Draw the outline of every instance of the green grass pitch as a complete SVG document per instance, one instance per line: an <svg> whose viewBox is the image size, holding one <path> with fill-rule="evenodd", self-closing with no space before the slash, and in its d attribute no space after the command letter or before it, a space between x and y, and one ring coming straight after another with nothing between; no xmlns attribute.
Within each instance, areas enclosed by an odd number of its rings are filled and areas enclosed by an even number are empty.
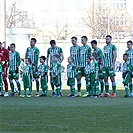
<svg viewBox="0 0 133 133"><path fill-rule="evenodd" d="M82 97L74 98L70 98L66 97L70 92L67 90L63 92L64 97L58 98L54 98L50 96L52 92L49 92L49 97L39 97L37 98L33 97L29 98L9 97L0 97L0 133L18 133L22 132L41 133L55 133L53 132L62 133L133 133L133 98L123 98L124 94L125 96L124 90L117 91L117 98L80 98Z"/></svg>

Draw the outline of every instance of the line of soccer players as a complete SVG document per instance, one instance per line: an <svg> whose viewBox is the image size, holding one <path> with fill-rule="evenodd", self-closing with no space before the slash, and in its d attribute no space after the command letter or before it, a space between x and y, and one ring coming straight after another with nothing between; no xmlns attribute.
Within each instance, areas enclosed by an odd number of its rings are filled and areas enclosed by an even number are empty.
<svg viewBox="0 0 133 133"><path fill-rule="evenodd" d="M25 65L22 72L22 77L24 88L24 92L22 96L21 89L21 85L19 81L19 67L21 62L20 55L15 49L15 44L12 43L10 46L10 52L3 47L1 42L0 45L0 96L8 96L7 70L9 68L8 76L11 90L12 92L9 96L15 96L14 85L13 80L15 80L18 90L18 96L27 97L32 97L32 81L36 81L36 92L35 97L42 96L46 97L48 94L48 70L50 70L50 82L52 90L52 97L62 97L61 87L62 89L61 76L61 64L64 58L63 52L61 47L56 46L55 40L51 40L50 43L51 47L47 51L47 58L44 56L39 57L39 49L35 46L36 42L37 42L35 38L31 38L30 47L27 48L25 56ZM81 97L79 96L86 97L110 97L109 90L109 85L108 78L110 77L112 84L112 92L111 97L116 97L116 90L115 73L114 66L115 68L115 63L117 56L117 50L115 46L111 43L112 39L111 35L106 35L106 44L103 49L103 51L97 47L97 41L92 39L91 44L91 48L87 43L88 40L86 36L82 36L81 39L82 46L77 45L77 38L72 36L71 41L73 45L70 48L70 56L68 57L67 74L68 79L67 80L67 85L70 86L70 93L67 97ZM133 87L132 83L133 69L133 54L132 41L127 41L127 48L128 48L125 52L123 56L124 63L123 64L123 82L125 90L125 97L133 97ZM86 93L82 95L81 92L81 78L85 76L86 84ZM75 79L77 79L77 93L75 93ZM39 92L39 84L41 85L42 93L40 96ZM3 88L3 80L5 87L5 95ZM40 64L38 67L38 59L40 59ZM29 89L29 93L26 92L27 88ZM100 92L99 89L99 82L100 84ZM105 93L103 92L105 87Z"/></svg>

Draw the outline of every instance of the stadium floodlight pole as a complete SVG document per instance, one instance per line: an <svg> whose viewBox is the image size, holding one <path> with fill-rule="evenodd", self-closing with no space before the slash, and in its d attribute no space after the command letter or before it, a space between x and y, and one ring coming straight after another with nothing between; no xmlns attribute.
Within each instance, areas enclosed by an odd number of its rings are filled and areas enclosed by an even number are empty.
<svg viewBox="0 0 133 133"><path fill-rule="evenodd" d="M109 31L110 31L109 28L109 1L106 2L108 2L107 5L107 31L108 33L106 34L110 34Z"/></svg>

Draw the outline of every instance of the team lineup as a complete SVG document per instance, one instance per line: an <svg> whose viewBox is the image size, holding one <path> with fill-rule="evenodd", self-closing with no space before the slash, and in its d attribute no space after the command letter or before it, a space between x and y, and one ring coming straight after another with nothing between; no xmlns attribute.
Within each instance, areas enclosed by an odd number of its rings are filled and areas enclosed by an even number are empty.
<svg viewBox="0 0 133 133"><path fill-rule="evenodd" d="M15 50L16 47L14 43L10 44L10 51L3 47L1 42L0 45L0 96L5 96L5 97L9 96L8 91L8 82L7 78L9 79L10 89L11 87L11 92L10 96L15 96L14 82L15 80L18 90L18 97L32 97L32 82L35 81L36 83L36 92L35 97L48 97L48 76L50 76L50 83L52 91L52 97L59 97L63 96L62 92L61 69L61 64L64 59L63 51L62 48L57 46L55 40L51 40L50 43L51 47L47 51L47 57L43 56L44 55L40 56L40 51L35 45L37 41L35 38L31 38L30 45L27 49L25 53L25 64L21 73L22 73L23 86L24 90L22 94L21 89L22 87L19 80L20 75L20 71L19 69L21 62L20 54ZM70 88L70 94L68 94L68 97L96 97L94 98L103 97L116 97L116 88L117 84L115 78L115 64L117 56L117 50L116 46L111 43L112 39L111 35L107 35L105 39L106 43L103 49L98 48L96 39L90 42L91 47L87 44L88 39L86 36L82 36L81 39L82 46L77 45L77 37L72 37L71 40L73 46L70 47L70 54L68 58L67 73L67 84ZM123 83L122 81L125 91L125 98L133 97L133 85L132 81L133 77L133 47L132 49L133 42L128 40L127 45L127 49L123 55L122 75ZM82 77L85 77L86 87L86 93L82 95L81 90L82 85L81 82ZM109 77L112 84L112 90L111 95L109 92ZM75 82L77 79L77 87L75 87ZM40 86L42 91L40 93Z"/></svg>

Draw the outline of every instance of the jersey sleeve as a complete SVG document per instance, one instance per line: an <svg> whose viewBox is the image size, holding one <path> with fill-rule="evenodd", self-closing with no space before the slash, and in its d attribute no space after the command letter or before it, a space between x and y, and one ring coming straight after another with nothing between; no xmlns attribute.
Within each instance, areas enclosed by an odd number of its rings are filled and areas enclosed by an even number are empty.
<svg viewBox="0 0 133 133"><path fill-rule="evenodd" d="M91 56L92 52L91 46L90 48L89 46L88 52L88 56Z"/></svg>
<svg viewBox="0 0 133 133"><path fill-rule="evenodd" d="M112 48L113 51L116 51L117 49L115 45L113 45Z"/></svg>
<svg viewBox="0 0 133 133"><path fill-rule="evenodd" d="M63 54L63 51L61 47L60 50L60 54Z"/></svg>
<svg viewBox="0 0 133 133"><path fill-rule="evenodd" d="M28 47L25 54L25 58L28 58Z"/></svg>
<svg viewBox="0 0 133 133"><path fill-rule="evenodd" d="M35 60L34 64L37 68L38 62L38 60L40 52L38 48L37 48L35 52Z"/></svg>
<svg viewBox="0 0 133 133"><path fill-rule="evenodd" d="M48 72L48 66L46 64L45 72Z"/></svg>
<svg viewBox="0 0 133 133"><path fill-rule="evenodd" d="M103 58L103 53L101 49L99 49L98 54L99 58Z"/></svg>
<svg viewBox="0 0 133 133"><path fill-rule="evenodd" d="M17 51L16 55L16 59L17 63L16 61L17 65L16 63L17 67L19 67L21 63L20 55Z"/></svg>
<svg viewBox="0 0 133 133"><path fill-rule="evenodd" d="M95 68L97 72L99 70L98 65L97 61L96 63L95 61Z"/></svg>
<svg viewBox="0 0 133 133"><path fill-rule="evenodd" d="M50 48L48 48L47 53L48 56L50 53Z"/></svg>

